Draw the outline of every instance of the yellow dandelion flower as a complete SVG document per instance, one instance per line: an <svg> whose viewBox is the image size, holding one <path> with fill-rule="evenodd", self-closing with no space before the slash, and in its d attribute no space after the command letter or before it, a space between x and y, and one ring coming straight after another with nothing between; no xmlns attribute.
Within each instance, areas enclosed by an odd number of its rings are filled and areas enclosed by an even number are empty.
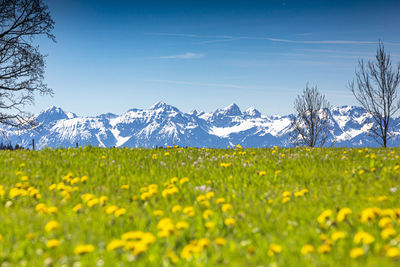
<svg viewBox="0 0 400 267"><path fill-rule="evenodd" d="M103 205L108 201L108 197L106 196L102 196L99 198L99 202L102 206Z"/></svg>
<svg viewBox="0 0 400 267"><path fill-rule="evenodd" d="M49 212L47 213L57 213L58 209L57 207L53 206L51 207L49 207L47 211Z"/></svg>
<svg viewBox="0 0 400 267"><path fill-rule="evenodd" d="M335 231L337 232L332 233L331 237L333 241L337 241L338 240L343 239L347 236L346 235L344 232L340 231Z"/></svg>
<svg viewBox="0 0 400 267"><path fill-rule="evenodd" d="M182 210L182 207L180 205L176 205L172 207L172 212L175 213L176 213Z"/></svg>
<svg viewBox="0 0 400 267"><path fill-rule="evenodd" d="M281 202L283 204L284 204L290 201L290 197L284 197Z"/></svg>
<svg viewBox="0 0 400 267"><path fill-rule="evenodd" d="M115 250L119 248L123 248L126 244L126 241L122 240L114 239L116 240L112 240L109 244L108 242L107 248L106 246L107 251L111 251Z"/></svg>
<svg viewBox="0 0 400 267"><path fill-rule="evenodd" d="M381 233L381 237L384 239L387 239L391 237L396 235L396 230L390 227L383 229Z"/></svg>
<svg viewBox="0 0 400 267"><path fill-rule="evenodd" d="M187 216L192 217L195 215L195 212L193 207L191 206L187 206L189 207L185 207L183 210L183 214L184 212Z"/></svg>
<svg viewBox="0 0 400 267"><path fill-rule="evenodd" d="M352 213L352 210L349 208L345 208L347 207L340 209L338 213L337 212L337 216L336 220L339 222L341 222L348 218Z"/></svg>
<svg viewBox="0 0 400 267"><path fill-rule="evenodd" d="M98 204L100 203L98 202L100 202L98 198L94 198L92 199L87 202L87 206L90 207L92 207Z"/></svg>
<svg viewBox="0 0 400 267"><path fill-rule="evenodd" d="M181 184L183 184L189 182L189 178L185 177L183 178L181 178L179 182Z"/></svg>
<svg viewBox="0 0 400 267"><path fill-rule="evenodd" d="M325 254L331 251L331 246L326 244L322 244L324 245L320 245L318 248L318 252L322 254Z"/></svg>
<svg viewBox="0 0 400 267"><path fill-rule="evenodd" d="M308 244L304 245L301 249L301 254L305 255L308 254L309 254L314 252L314 248L311 244Z"/></svg>
<svg viewBox="0 0 400 267"><path fill-rule="evenodd" d="M218 198L216 201L217 204L221 204L225 202L225 198Z"/></svg>
<svg viewBox="0 0 400 267"><path fill-rule="evenodd" d="M361 248L353 248L350 252L350 257L353 258L357 258L363 255L364 255L364 250Z"/></svg>
<svg viewBox="0 0 400 267"><path fill-rule="evenodd" d="M200 195L195 199L199 202L201 202L206 200L206 196L204 195Z"/></svg>
<svg viewBox="0 0 400 267"><path fill-rule="evenodd" d="M124 208L120 208L114 212L114 216L119 217L125 214L126 214L126 209Z"/></svg>
<svg viewBox="0 0 400 267"><path fill-rule="evenodd" d="M142 239L144 233L141 231L132 231L124 233L121 237L122 240L137 240Z"/></svg>
<svg viewBox="0 0 400 267"><path fill-rule="evenodd" d="M220 246L224 246L226 243L227 242L225 238L221 237L218 237L214 240L215 244L216 244Z"/></svg>
<svg viewBox="0 0 400 267"><path fill-rule="evenodd" d="M81 255L93 252L95 248L93 245L89 244L81 244L83 245L79 245L75 247L74 252L77 255Z"/></svg>
<svg viewBox="0 0 400 267"><path fill-rule="evenodd" d="M153 213L154 216L163 216L164 212L161 210L154 210Z"/></svg>
<svg viewBox="0 0 400 267"><path fill-rule="evenodd" d="M398 258L400 255L400 249L396 247L391 247L389 248L388 248L386 252L386 256L394 259Z"/></svg>
<svg viewBox="0 0 400 267"><path fill-rule="evenodd" d="M123 185L121 185L121 189L126 190L130 189L129 188L129 185L127 184Z"/></svg>
<svg viewBox="0 0 400 267"><path fill-rule="evenodd" d="M55 248L59 246L60 246L60 241L56 239L51 239L47 241L46 246L48 248Z"/></svg>
<svg viewBox="0 0 400 267"><path fill-rule="evenodd" d="M205 219L209 219L213 214L214 213L210 210L208 209L204 211L203 214L203 218Z"/></svg>
<svg viewBox="0 0 400 267"><path fill-rule="evenodd" d="M232 210L232 205L227 203L228 204L223 204L221 208L221 209L223 212L227 212Z"/></svg>
<svg viewBox="0 0 400 267"><path fill-rule="evenodd" d="M43 214L47 213L47 209L46 204L42 203L40 203L35 206L35 210L41 214Z"/></svg>
<svg viewBox="0 0 400 267"><path fill-rule="evenodd" d="M213 192L207 192L206 194L206 198L209 199L209 200L215 196L215 193Z"/></svg>
<svg viewBox="0 0 400 267"><path fill-rule="evenodd" d="M332 210L328 209L324 211L318 216L317 220L320 224L324 224L327 220L331 218L333 214Z"/></svg>
<svg viewBox="0 0 400 267"><path fill-rule="evenodd" d="M265 176L266 175L266 171L260 171L259 174L259 176Z"/></svg>
<svg viewBox="0 0 400 267"><path fill-rule="evenodd" d="M156 240L155 236L151 233L148 232L144 233L143 234L141 240L143 242L147 244L151 244L155 242Z"/></svg>
<svg viewBox="0 0 400 267"><path fill-rule="evenodd" d="M175 252L171 250L168 250L166 256L167 254L167 256L171 261L171 262L176 264L179 260L179 259Z"/></svg>
<svg viewBox="0 0 400 267"><path fill-rule="evenodd" d="M355 234L354 239L354 243L358 244L362 243L363 244L369 244L373 243L375 239L374 238L372 235L366 232L359 232Z"/></svg>
<svg viewBox="0 0 400 267"><path fill-rule="evenodd" d="M214 223L210 221L211 222L207 222L206 221L205 226L208 230L210 230L214 229L215 225Z"/></svg>
<svg viewBox="0 0 400 267"><path fill-rule="evenodd" d="M119 209L118 206L114 205L110 206L109 206L105 208L105 212L108 214L112 214L118 210Z"/></svg>
<svg viewBox="0 0 400 267"><path fill-rule="evenodd" d="M136 242L135 246L134 246L132 254L135 256L137 256L147 251L148 249L148 247L146 243L142 242Z"/></svg>
<svg viewBox="0 0 400 267"><path fill-rule="evenodd" d="M386 228L392 226L392 219L388 217L385 217L380 219L378 224L380 228Z"/></svg>
<svg viewBox="0 0 400 267"><path fill-rule="evenodd" d="M202 248L208 247L210 244L210 240L207 238L200 238L197 243L198 246Z"/></svg>
<svg viewBox="0 0 400 267"><path fill-rule="evenodd" d="M57 221L53 220L49 222L45 225L45 230L48 232L54 231L54 230L58 229L60 225Z"/></svg>
<svg viewBox="0 0 400 267"><path fill-rule="evenodd" d="M280 245L276 244L271 244L269 247L268 251L268 255L270 256L274 256L273 255L281 253L282 249L282 247Z"/></svg>
<svg viewBox="0 0 400 267"><path fill-rule="evenodd" d="M230 217L228 218L226 218L224 222L226 224L224 225L230 226L234 225L236 222L236 220L234 218Z"/></svg>
<svg viewBox="0 0 400 267"><path fill-rule="evenodd" d="M177 221L176 228L180 230L186 229L190 226L189 225L187 222L181 221L179 222L178 223Z"/></svg>

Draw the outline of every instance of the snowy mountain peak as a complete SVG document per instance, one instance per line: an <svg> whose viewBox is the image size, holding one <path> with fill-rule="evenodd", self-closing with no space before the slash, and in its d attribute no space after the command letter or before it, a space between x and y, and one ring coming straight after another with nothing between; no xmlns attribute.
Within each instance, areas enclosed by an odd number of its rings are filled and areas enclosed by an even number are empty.
<svg viewBox="0 0 400 267"><path fill-rule="evenodd" d="M179 112L179 111L176 107L169 105L162 101L159 101L150 107L150 110L160 111L164 112L167 111L171 112L171 111L175 112Z"/></svg>
<svg viewBox="0 0 400 267"><path fill-rule="evenodd" d="M277 116L262 116L258 110L251 108L242 113L237 105L233 104L227 107L211 113L197 112L185 113L163 102L158 102L149 109L133 109L121 115L107 113L94 117L78 117L72 113L65 112L60 108L52 106L35 116L40 126L34 129L21 131L7 126L0 125L0 130L6 133L9 142L29 147L34 138L37 148L54 147L75 147L77 142L81 146L88 145L106 147L151 147L173 145L197 147L224 147L234 144L240 144L244 147L271 147L275 145L285 147L292 146L289 139L291 118L295 115ZM363 108L350 106L331 108L329 117L331 130L328 141L335 146L377 146L376 142L367 134L373 123L373 119ZM392 123L394 133L389 145L397 147L400 143L400 118L393 118Z"/></svg>
<svg viewBox="0 0 400 267"><path fill-rule="evenodd" d="M234 104L232 104L228 106L223 109L218 110L215 112L219 115L228 116L238 116L242 115L242 113L240 109L237 105L233 103Z"/></svg>
<svg viewBox="0 0 400 267"><path fill-rule="evenodd" d="M52 106L50 106L36 116L38 117L35 118L39 121L48 122L64 119L68 119L76 117L76 115L72 113L67 113L60 108L58 107Z"/></svg>
<svg viewBox="0 0 400 267"><path fill-rule="evenodd" d="M244 113L245 116L253 117L255 118L259 118L261 117L261 113L256 109L252 107L248 108Z"/></svg>

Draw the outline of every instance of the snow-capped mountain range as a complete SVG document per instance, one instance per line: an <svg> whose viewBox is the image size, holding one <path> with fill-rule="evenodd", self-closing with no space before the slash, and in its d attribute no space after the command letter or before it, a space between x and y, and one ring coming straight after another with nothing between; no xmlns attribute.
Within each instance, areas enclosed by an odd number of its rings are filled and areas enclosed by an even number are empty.
<svg viewBox="0 0 400 267"><path fill-rule="evenodd" d="M37 124L33 129L22 131L4 125L0 128L7 136L3 143L18 144L30 148L33 138L37 148L75 147L77 142L80 146L90 145L104 147L149 147L179 145L179 146L224 148L239 144L243 147L271 147L275 145L283 147L290 147L289 136L290 118L294 115L280 116L270 116L264 115L254 108L250 108L242 112L236 104L232 104L227 107L211 113L193 111L189 113L182 112L177 108L163 102L159 102L148 109L131 109L121 115L109 113L93 117L80 117L73 113L64 111L60 108L52 106L43 111L35 116ZM353 106L344 106L331 109L329 114L331 129L330 144L334 146L362 147L378 145L367 133L372 124L371 116L362 108ZM392 125L396 131L389 145L394 146L400 144L400 118L394 118Z"/></svg>

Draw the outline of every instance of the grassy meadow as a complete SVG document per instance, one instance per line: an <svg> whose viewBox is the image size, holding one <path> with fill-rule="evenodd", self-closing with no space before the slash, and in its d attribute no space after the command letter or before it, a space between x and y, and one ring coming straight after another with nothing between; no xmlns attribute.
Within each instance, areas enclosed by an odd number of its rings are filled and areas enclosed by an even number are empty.
<svg viewBox="0 0 400 267"><path fill-rule="evenodd" d="M106 149L86 147L78 149L60 149L36 151L0 151L0 266L265 266L400 266L400 149L310 149L304 148L284 149L280 148L262 149L203 149L187 148L151 149Z"/></svg>

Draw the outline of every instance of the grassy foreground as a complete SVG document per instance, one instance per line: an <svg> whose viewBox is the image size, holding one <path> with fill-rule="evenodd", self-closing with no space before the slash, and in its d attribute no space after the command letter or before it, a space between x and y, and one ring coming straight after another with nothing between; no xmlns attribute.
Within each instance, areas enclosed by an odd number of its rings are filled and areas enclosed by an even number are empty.
<svg viewBox="0 0 400 267"><path fill-rule="evenodd" d="M0 265L5 266L161 266L177 265L186 266L394 266L400 265L400 166L399 149L231 149L222 150L204 149L114 149L84 148L35 151L0 152Z"/></svg>

